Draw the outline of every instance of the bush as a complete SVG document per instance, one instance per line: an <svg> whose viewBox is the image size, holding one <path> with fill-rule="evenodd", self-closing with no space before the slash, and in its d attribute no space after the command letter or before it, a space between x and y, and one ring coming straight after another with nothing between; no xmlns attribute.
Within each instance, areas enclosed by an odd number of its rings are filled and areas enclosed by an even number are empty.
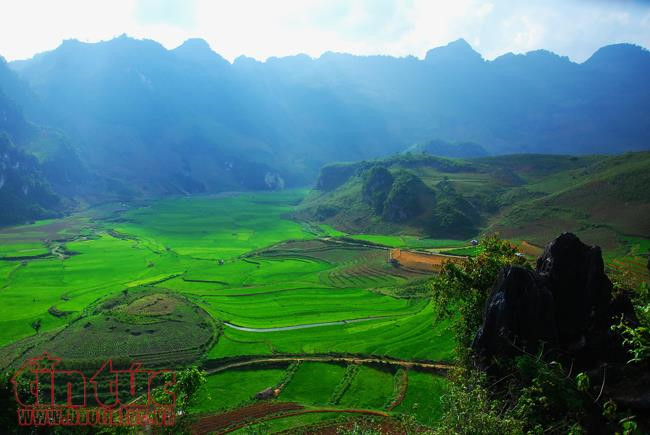
<svg viewBox="0 0 650 435"><path fill-rule="evenodd" d="M438 310L438 315L441 319L448 318L453 318L453 328L457 343L456 353L462 363L469 364L469 350L472 341L481 324L484 306L494 283L501 269L508 265L526 265L525 259L516 256L516 250L509 242L503 241L494 235L480 241L483 252L475 257L470 257L463 265L447 264L438 276L431 281L430 286L433 299Z"/></svg>

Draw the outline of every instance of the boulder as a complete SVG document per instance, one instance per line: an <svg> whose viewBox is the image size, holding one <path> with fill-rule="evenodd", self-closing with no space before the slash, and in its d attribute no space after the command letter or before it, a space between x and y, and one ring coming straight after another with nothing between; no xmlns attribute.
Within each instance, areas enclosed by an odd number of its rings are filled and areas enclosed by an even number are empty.
<svg viewBox="0 0 650 435"><path fill-rule="evenodd" d="M558 339L558 333L555 320L555 306L552 294L538 274L531 270L516 266L505 268L501 271L488 299L484 314L484 321L473 343L473 347L480 358L488 363L491 356L511 356L525 350L529 352L536 352L539 345L543 342L555 345Z"/></svg>
<svg viewBox="0 0 650 435"><path fill-rule="evenodd" d="M480 367L486 368L494 356L511 356L524 350L530 353L538 352L544 342L544 354L564 355L582 367L594 367L600 362L625 361L626 355L618 336L611 331L611 324L622 315L629 319L634 319L633 307L628 298L620 294L612 299L612 283L605 274L600 247L584 245L575 234L564 233L549 244L537 262L536 271L518 267L507 267L502 270L486 303L483 322L472 345Z"/></svg>
<svg viewBox="0 0 650 435"><path fill-rule="evenodd" d="M537 261L537 272L544 280L553 294L556 310L556 317L560 343L569 347L578 346L585 341L585 334L594 321L603 320L607 313L609 303L611 299L612 283L604 272L604 264L600 248L596 246L589 246L581 242L578 237L571 233L564 233L549 244L542 255Z"/></svg>

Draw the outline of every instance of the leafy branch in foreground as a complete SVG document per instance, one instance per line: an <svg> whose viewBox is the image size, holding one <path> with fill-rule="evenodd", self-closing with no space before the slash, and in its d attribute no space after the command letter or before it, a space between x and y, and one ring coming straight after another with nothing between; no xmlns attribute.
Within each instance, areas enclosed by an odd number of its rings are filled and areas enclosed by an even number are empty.
<svg viewBox="0 0 650 435"><path fill-rule="evenodd" d="M502 268L509 265L526 266L525 259L516 255L517 251L509 242L501 240L494 235L481 240L481 246L485 249L478 256L468 258L464 264L447 264L439 275L430 282L432 298L438 310L438 319L452 318L454 331L457 343L457 356L463 362L469 364L470 348L473 338L481 324L484 307L493 285Z"/></svg>
<svg viewBox="0 0 650 435"><path fill-rule="evenodd" d="M650 294L647 282L642 282L632 294L632 300L638 322L638 324L630 324L621 316L617 324L613 325L612 329L620 334L623 338L623 343L631 354L631 363L638 363L647 362L650 358Z"/></svg>

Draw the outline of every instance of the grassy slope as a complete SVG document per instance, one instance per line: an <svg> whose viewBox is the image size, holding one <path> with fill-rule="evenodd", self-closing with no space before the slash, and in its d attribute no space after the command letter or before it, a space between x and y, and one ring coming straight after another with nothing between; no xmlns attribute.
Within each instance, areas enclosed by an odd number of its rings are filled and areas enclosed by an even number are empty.
<svg viewBox="0 0 650 435"><path fill-rule="evenodd" d="M506 237L518 237L527 236L532 242L545 243L552 235L562 231L573 231L585 239L610 249L615 248L624 249L625 236L649 237L650 233L650 221L646 218L650 212L650 191L647 187L650 183L650 152L615 156L598 160L589 165L552 174L530 183L523 188L528 196L492 219L489 229L499 231Z"/></svg>
<svg viewBox="0 0 650 435"><path fill-rule="evenodd" d="M650 233L650 221L646 218L650 212L650 151L616 156L575 156L525 155L501 156L469 160L432 158L424 156L395 156L380 162L394 172L400 170L410 171L431 187L444 180L450 181L456 190L480 212L482 227L481 232L498 232L507 238L526 239L542 245L562 231L573 231L586 240L609 249L623 248L624 236L648 237ZM382 221L361 199L362 176L352 176L341 186L331 191L312 191L298 208L297 216L316 219L318 207L323 205L341 211L323 221L351 233L370 232L376 235L366 235L359 238L398 247L411 245L403 239L405 234L426 235L426 229L416 226L414 220L401 225Z"/></svg>

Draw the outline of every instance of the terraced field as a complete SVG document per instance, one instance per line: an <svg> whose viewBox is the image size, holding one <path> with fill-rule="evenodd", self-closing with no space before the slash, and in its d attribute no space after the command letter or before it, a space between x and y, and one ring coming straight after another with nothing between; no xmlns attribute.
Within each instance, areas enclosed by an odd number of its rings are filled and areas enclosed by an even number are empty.
<svg viewBox="0 0 650 435"><path fill-rule="evenodd" d="M170 199L138 205L104 205L67 218L0 230L0 290L3 296L0 317L0 367L13 369L28 357L47 351L64 359L70 366L89 367L104 359L142 362L145 366L175 369L194 363L214 371L200 391L192 412L205 418L198 431L233 429L249 424L267 424L280 430L311 422L328 421L331 415L394 415L410 403L424 398L409 399L411 384L417 393L421 379L438 379L443 384L440 372L416 372L430 362L452 362L453 340L446 323L434 323L434 305L425 297L398 297L394 287L427 276L425 272L400 268L389 261L389 248L376 243L389 241L369 234L356 239L329 228L291 221L288 217L303 191ZM402 235L395 243L439 249L467 246L463 241L424 241ZM287 360L242 366L232 365L232 361L287 355ZM258 403L253 396L270 387L281 391L277 397ZM420 422L430 424L429 414L421 414ZM409 367L409 361L424 361L422 365Z"/></svg>

